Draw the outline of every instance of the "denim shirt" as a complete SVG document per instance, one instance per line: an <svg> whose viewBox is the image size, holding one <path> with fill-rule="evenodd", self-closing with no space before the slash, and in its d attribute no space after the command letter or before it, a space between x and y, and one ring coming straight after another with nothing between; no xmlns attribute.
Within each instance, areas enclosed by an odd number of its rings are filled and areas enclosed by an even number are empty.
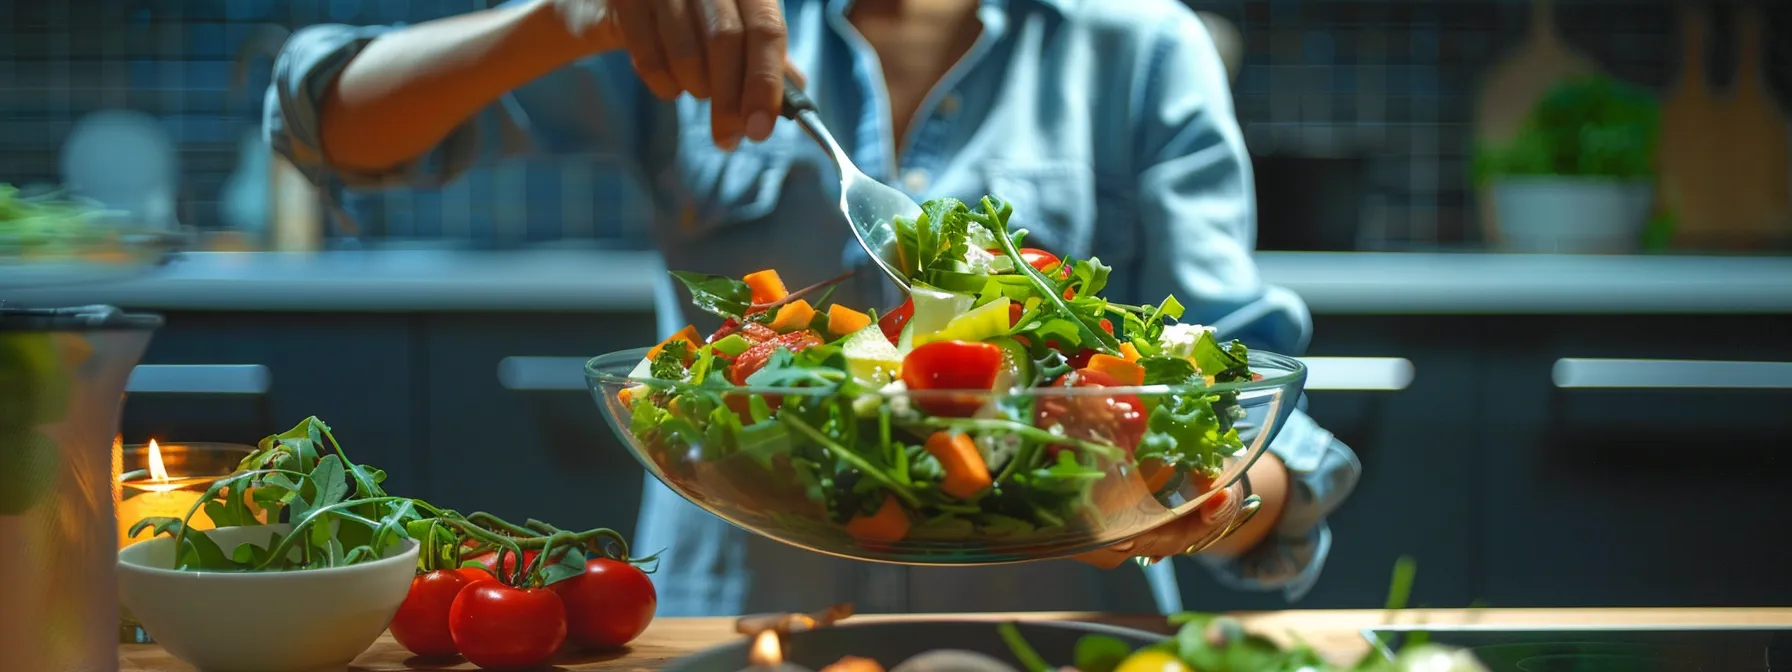
<svg viewBox="0 0 1792 672"><path fill-rule="evenodd" d="M1189 309L1183 321L1205 324L1257 348L1298 355L1310 339L1311 319L1299 297L1260 281L1253 259L1255 211L1250 168L1221 61L1201 21L1175 0L982 0L982 36L925 98L905 137L894 138L889 101L875 52L845 18L850 0L786 0L790 59L806 74L824 120L861 170L922 200L950 196L973 202L988 193L1014 204L1013 226L1027 228L1030 244L1071 257L1097 257L1114 268L1107 293L1117 300L1144 304L1174 293ZM468 121L424 157L382 175L333 171L320 160L318 104L327 85L365 44L393 28L316 25L295 33L277 60L264 120L270 142L330 195L349 189L439 186L470 167L530 152L621 160L652 192L655 234L669 267L735 276L774 267L795 287L832 277L845 265L868 268L837 211L838 177L824 153L792 123L780 122L769 140L723 153L710 141L708 103L687 97L664 103L645 91L623 53L586 58L523 86ZM812 608L832 600L855 601L863 611L990 611L1032 609L1180 610L1181 602L1171 565L1103 572L1064 560L984 568L920 568L858 563L801 551L737 530L675 496L650 478L636 548L665 551L656 577L662 615L692 615ZM1234 560L1198 559L1228 585L1300 596L1314 584L1331 542L1324 520L1356 482L1361 467L1351 450L1297 411L1269 447L1289 466L1293 488L1279 528L1257 548ZM889 283L865 271L834 296L849 305L887 305ZM666 284L660 294L663 332L705 316L681 314L684 296Z"/></svg>

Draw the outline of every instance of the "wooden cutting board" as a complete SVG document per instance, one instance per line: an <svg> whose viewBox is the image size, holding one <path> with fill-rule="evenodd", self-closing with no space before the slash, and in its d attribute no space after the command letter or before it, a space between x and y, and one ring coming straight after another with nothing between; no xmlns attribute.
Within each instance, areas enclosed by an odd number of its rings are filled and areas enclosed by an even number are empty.
<svg viewBox="0 0 1792 672"><path fill-rule="evenodd" d="M1735 235L1726 237L1734 248L1755 249L1783 244L1792 234L1792 147L1785 116L1769 90L1764 65L1766 21L1758 5L1752 4L1740 8L1737 15L1738 57L1734 90L1725 102L1721 126L1728 139L1728 151L1722 172L1729 184L1732 222L1728 223Z"/></svg>
<svg viewBox="0 0 1792 672"><path fill-rule="evenodd" d="M1728 151L1721 126L1725 111L1719 99L1710 92L1705 72L1705 57L1710 29L1709 18L1703 6L1687 5L1682 8L1679 73L1661 100L1659 141L1657 158L1658 174L1657 202L1676 217L1675 242L1677 246L1698 246L1717 237L1729 218L1723 191L1725 182L1720 160Z"/></svg>
<svg viewBox="0 0 1792 672"><path fill-rule="evenodd" d="M1578 626L1652 628L1719 627L1792 627L1792 609L1778 608L1745 609L1739 608L1641 609L1412 609L1393 614L1378 610L1290 610L1236 614L1246 629L1287 645L1296 636L1334 664L1349 665L1369 650L1362 629L1392 621L1413 624L1522 628L1574 627ZM626 649L610 653L560 659L553 669L569 672L647 672L668 667L674 660L716 645L739 640L732 618L661 618ZM1129 616L1083 613L1033 613L1029 614L987 614L856 616L847 623L882 620L955 619L1044 620L1093 622L1169 633L1162 616ZM386 635L350 666L348 672L429 672L478 669L468 663L417 661ZM121 645L119 672L192 672L192 668L177 660L156 645Z"/></svg>
<svg viewBox="0 0 1792 672"><path fill-rule="evenodd" d="M1488 70L1478 95L1474 131L1475 143L1505 143L1515 137L1525 118L1550 87L1565 78L1599 73L1600 69L1593 60L1573 50L1560 33L1555 22L1553 0L1531 0L1528 32L1517 46ZM1482 187L1478 195L1484 234L1490 243L1498 241L1497 219L1490 190Z"/></svg>

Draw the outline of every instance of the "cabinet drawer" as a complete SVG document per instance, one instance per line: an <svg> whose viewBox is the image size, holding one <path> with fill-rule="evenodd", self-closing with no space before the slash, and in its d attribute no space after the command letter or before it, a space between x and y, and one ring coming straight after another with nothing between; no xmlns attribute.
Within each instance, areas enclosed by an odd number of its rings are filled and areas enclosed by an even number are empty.
<svg viewBox="0 0 1792 672"><path fill-rule="evenodd" d="M128 443L151 439L254 444L269 434L283 431L314 415L329 423L351 458L389 471L389 489L408 493L422 487L423 476L408 468L420 449L414 430L418 413L410 393L420 380L414 363L413 324L405 317L362 314L350 315L213 313L169 312L130 382L120 429Z"/></svg>
<svg viewBox="0 0 1792 672"><path fill-rule="evenodd" d="M429 453L424 463L430 477L430 500L467 512L483 510L517 522L533 516L567 528L610 527L628 535L634 530L642 482L642 469L616 437L583 384L582 364L592 356L653 342L655 330L651 312L592 315L544 316L439 315L429 318Z"/></svg>

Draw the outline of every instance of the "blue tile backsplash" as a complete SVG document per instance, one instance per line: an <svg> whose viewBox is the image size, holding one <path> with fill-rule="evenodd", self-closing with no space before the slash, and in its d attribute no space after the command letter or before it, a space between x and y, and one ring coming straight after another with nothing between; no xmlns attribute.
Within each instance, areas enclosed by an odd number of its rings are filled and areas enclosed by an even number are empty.
<svg viewBox="0 0 1792 672"><path fill-rule="evenodd" d="M1245 44L1244 66L1235 83L1238 111L1253 152L1260 155L1353 155L1362 158L1365 213L1362 247L1402 249L1473 244L1478 234L1467 183L1471 109L1480 71L1518 40L1526 25L1527 2L1511 0L1189 0L1191 5L1234 22ZM154 115L181 148L181 221L202 228L221 227L220 189L238 162L243 139L256 129L268 62L256 61L239 87L233 60L247 38L268 24L293 28L317 22L374 23L417 22L485 7L485 0L0 0L0 182L58 183L58 148L77 119L94 110L125 107ZM367 238L444 239L483 248L569 240L643 241L651 212L634 179L615 167L576 157L522 161L479 170L441 191L402 191L354 197L349 203ZM1576 45L1619 76L1654 86L1665 84L1678 54L1672 1L1558 0L1558 23ZM1792 48L1776 39L1769 46L1772 77L1784 93ZM1776 35L1789 35L1786 4L1770 5Z"/></svg>

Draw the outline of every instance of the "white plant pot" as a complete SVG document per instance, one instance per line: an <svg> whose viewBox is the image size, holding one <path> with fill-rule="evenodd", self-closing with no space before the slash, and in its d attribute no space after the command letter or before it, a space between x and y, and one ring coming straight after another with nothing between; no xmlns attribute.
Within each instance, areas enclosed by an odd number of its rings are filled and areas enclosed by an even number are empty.
<svg viewBox="0 0 1792 672"><path fill-rule="evenodd" d="M1653 198L1652 181L1561 176L1500 178L1492 187L1501 239L1499 247L1508 251L1546 253L1628 253L1640 250Z"/></svg>
<svg viewBox="0 0 1792 672"><path fill-rule="evenodd" d="M409 538L390 550L386 558L344 567L276 572L208 572L171 570L174 550L172 538L160 537L122 549L118 560L120 599L149 633L172 654L203 672L341 672L384 632L408 592L416 567L419 545ZM229 527L204 532L227 550L245 542L266 545L274 532L285 532L291 528L283 524L251 527Z"/></svg>

